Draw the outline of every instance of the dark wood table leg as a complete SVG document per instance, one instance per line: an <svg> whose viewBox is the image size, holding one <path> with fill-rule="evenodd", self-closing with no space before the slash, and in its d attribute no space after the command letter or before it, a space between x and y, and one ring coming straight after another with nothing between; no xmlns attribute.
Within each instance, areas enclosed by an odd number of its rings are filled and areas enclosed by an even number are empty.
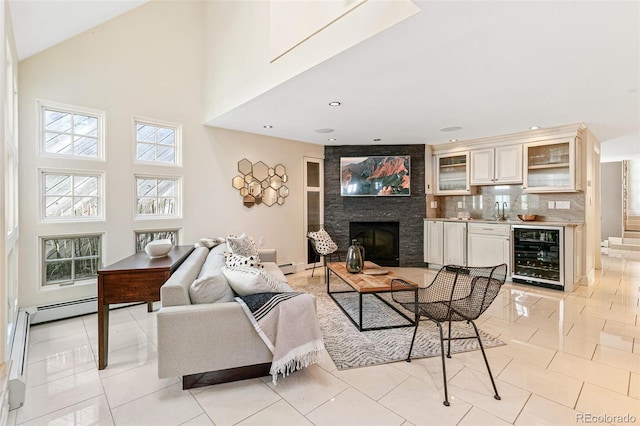
<svg viewBox="0 0 640 426"><path fill-rule="evenodd" d="M152 312L153 310L153 303L152 301L148 301L147 304L147 312Z"/></svg>
<svg viewBox="0 0 640 426"><path fill-rule="evenodd" d="M105 369L108 363L108 348L109 326L109 305L104 305L99 300L98 305L98 366L99 370Z"/></svg>

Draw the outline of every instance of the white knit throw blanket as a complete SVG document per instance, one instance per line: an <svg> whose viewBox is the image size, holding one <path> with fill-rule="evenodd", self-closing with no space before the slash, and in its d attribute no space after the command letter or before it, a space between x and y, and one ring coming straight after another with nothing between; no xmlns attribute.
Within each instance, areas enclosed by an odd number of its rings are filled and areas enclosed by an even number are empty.
<svg viewBox="0 0 640 426"><path fill-rule="evenodd" d="M321 333L316 314L314 297L310 294L290 292L286 293L262 293L246 296L236 297L236 301L241 305L245 313L262 339L273 354L273 359L270 371L273 383L276 384L278 375L285 377L292 372L323 360L324 346Z"/></svg>

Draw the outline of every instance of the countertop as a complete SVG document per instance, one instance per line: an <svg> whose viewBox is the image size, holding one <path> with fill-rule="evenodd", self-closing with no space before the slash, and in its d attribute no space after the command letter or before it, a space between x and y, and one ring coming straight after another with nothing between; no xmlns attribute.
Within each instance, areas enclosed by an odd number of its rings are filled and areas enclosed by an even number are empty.
<svg viewBox="0 0 640 426"><path fill-rule="evenodd" d="M469 219L447 218L424 218L424 221L430 220L437 221L465 222L470 223L486 223L495 224L516 225L539 226L570 226L574 227L576 226L583 225L583 222L572 222L550 221L522 221L518 219L514 220L508 219L505 221L499 221L491 219Z"/></svg>

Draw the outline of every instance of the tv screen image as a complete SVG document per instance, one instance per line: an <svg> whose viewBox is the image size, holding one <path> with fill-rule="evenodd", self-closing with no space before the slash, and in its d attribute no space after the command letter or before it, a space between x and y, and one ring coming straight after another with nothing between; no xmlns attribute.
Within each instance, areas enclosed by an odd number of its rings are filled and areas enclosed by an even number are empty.
<svg viewBox="0 0 640 426"><path fill-rule="evenodd" d="M341 196L410 196L410 156L406 155L402 156L379 156L357 157L341 157L340 161L341 173Z"/></svg>

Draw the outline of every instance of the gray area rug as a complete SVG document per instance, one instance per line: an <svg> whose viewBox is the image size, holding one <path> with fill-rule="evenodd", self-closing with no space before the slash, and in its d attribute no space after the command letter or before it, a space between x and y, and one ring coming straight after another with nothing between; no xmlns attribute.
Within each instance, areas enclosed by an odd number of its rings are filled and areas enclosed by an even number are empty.
<svg viewBox="0 0 640 426"><path fill-rule="evenodd" d="M326 293L326 286L324 282L317 284L293 285L295 291L304 291L315 295L317 299L317 311L325 346L333 361L339 370L382 364L406 359L415 327L411 326L401 328L360 332ZM373 295L365 295L363 300L364 324L366 328L386 325L407 324L405 320ZM412 353L412 358L440 356L440 342L438 328L431 321L421 321L418 330ZM357 320L356 314L358 305L358 293L343 293L336 296L344 308ZM451 354L469 351L479 350L478 342L474 339L452 341ZM474 335L473 327L464 323L453 323L452 335L458 337ZM479 330L484 347L487 348L504 345L502 341ZM346 284L342 289L332 278L332 289L347 290ZM386 300L391 301L389 294L383 294ZM411 313L396 305L411 317ZM446 337L447 329L442 327Z"/></svg>

